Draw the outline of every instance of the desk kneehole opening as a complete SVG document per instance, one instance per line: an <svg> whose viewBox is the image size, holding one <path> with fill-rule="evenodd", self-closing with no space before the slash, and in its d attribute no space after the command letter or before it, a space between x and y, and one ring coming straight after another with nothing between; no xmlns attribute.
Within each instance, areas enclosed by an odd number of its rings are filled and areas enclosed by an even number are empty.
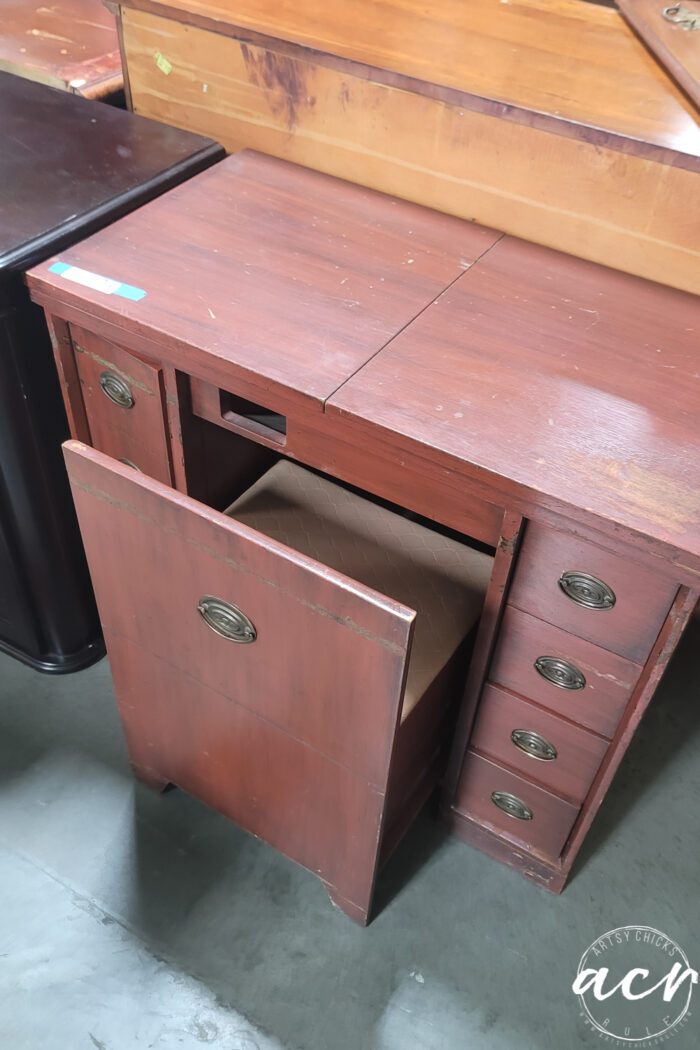
<svg viewBox="0 0 700 1050"><path fill-rule="evenodd" d="M417 611L402 708L402 722L441 676L449 678L450 664L455 664L454 702L462 688L469 642L480 617L494 557L408 518L313 471L282 458L226 509L225 514L358 583Z"/></svg>

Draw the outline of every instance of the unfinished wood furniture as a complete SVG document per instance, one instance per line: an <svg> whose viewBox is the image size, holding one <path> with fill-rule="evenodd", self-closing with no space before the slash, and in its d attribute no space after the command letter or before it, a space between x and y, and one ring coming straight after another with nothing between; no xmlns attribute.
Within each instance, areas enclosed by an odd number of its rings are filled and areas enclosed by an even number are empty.
<svg viewBox="0 0 700 1050"><path fill-rule="evenodd" d="M117 31L114 16L100 0L63 0L59 3L49 4L33 0L0 0L0 69L36 81L92 99L103 99L119 94L123 88L123 76Z"/></svg>
<svg viewBox="0 0 700 1050"><path fill-rule="evenodd" d="M0 71L0 313L0 649L43 671L61 673L82 668L104 655L101 632L60 448L69 432L43 311L30 301L23 279L23 271L221 158L223 150L209 140Z"/></svg>
<svg viewBox="0 0 700 1050"><path fill-rule="evenodd" d="M700 107L700 26L700 3L696 0L682 0L678 3L659 3L655 0L618 0L621 11L652 52L693 101L696 107Z"/></svg>
<svg viewBox="0 0 700 1050"><path fill-rule="evenodd" d="M443 815L460 836L558 892L700 592L697 341L700 312L695 298L264 156L243 151L28 274L31 295L50 313L75 438L66 453L132 760L139 775L157 787L174 780L318 874L343 910L366 922L377 869L435 783L446 735L453 738L443 797ZM491 570L468 674L460 666L464 638ZM424 576L441 577L446 610L425 612ZM452 736L449 695L465 690ZM437 625L440 645L426 644L425 623Z"/></svg>
<svg viewBox="0 0 700 1050"><path fill-rule="evenodd" d="M114 6L118 18L128 96L134 111L215 137L230 151L253 148L586 258L683 289L700 292L698 177L700 166L700 131L694 106L671 81L617 11L577 0L541 0L417 3L413 0L352 0L342 3L199 0L123 0Z"/></svg>

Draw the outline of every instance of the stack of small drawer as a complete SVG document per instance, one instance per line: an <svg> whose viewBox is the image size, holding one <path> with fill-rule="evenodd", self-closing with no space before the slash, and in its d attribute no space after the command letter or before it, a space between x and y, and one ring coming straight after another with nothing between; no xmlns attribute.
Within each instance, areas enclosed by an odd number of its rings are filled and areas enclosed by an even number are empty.
<svg viewBox="0 0 700 1050"><path fill-rule="evenodd" d="M645 568L615 556L592 544L532 523L528 527L516 569L488 679L484 686L455 804L460 813L551 861L560 855L601 764L674 597L676 585Z"/></svg>

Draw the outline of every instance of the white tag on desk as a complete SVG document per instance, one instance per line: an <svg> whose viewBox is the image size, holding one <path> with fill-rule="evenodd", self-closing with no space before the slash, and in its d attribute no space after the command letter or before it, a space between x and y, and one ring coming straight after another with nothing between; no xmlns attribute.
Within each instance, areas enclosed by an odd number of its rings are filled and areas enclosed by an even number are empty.
<svg viewBox="0 0 700 1050"><path fill-rule="evenodd" d="M67 269L63 270L61 276L66 279L95 290L108 294L112 294L121 287L121 282L113 279L107 278L75 266L69 266Z"/></svg>
<svg viewBox="0 0 700 1050"><path fill-rule="evenodd" d="M113 294L137 302L146 297L147 291L114 279L109 278L60 261L49 266L49 272L57 274L66 279L100 292L107 294Z"/></svg>

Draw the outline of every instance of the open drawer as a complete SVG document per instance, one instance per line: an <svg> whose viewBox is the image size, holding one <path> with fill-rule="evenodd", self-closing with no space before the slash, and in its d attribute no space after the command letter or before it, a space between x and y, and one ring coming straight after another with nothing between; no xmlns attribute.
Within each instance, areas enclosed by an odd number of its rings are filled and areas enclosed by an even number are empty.
<svg viewBox="0 0 700 1050"><path fill-rule="evenodd" d="M367 922L378 864L430 792L439 774L452 709L461 685L467 639L478 619L491 570L491 557L369 501L316 474L282 459L224 512L216 511L76 441L65 445L66 460L98 602L131 759L137 774L157 788L171 781L206 802L321 877L339 907L358 920Z"/></svg>

